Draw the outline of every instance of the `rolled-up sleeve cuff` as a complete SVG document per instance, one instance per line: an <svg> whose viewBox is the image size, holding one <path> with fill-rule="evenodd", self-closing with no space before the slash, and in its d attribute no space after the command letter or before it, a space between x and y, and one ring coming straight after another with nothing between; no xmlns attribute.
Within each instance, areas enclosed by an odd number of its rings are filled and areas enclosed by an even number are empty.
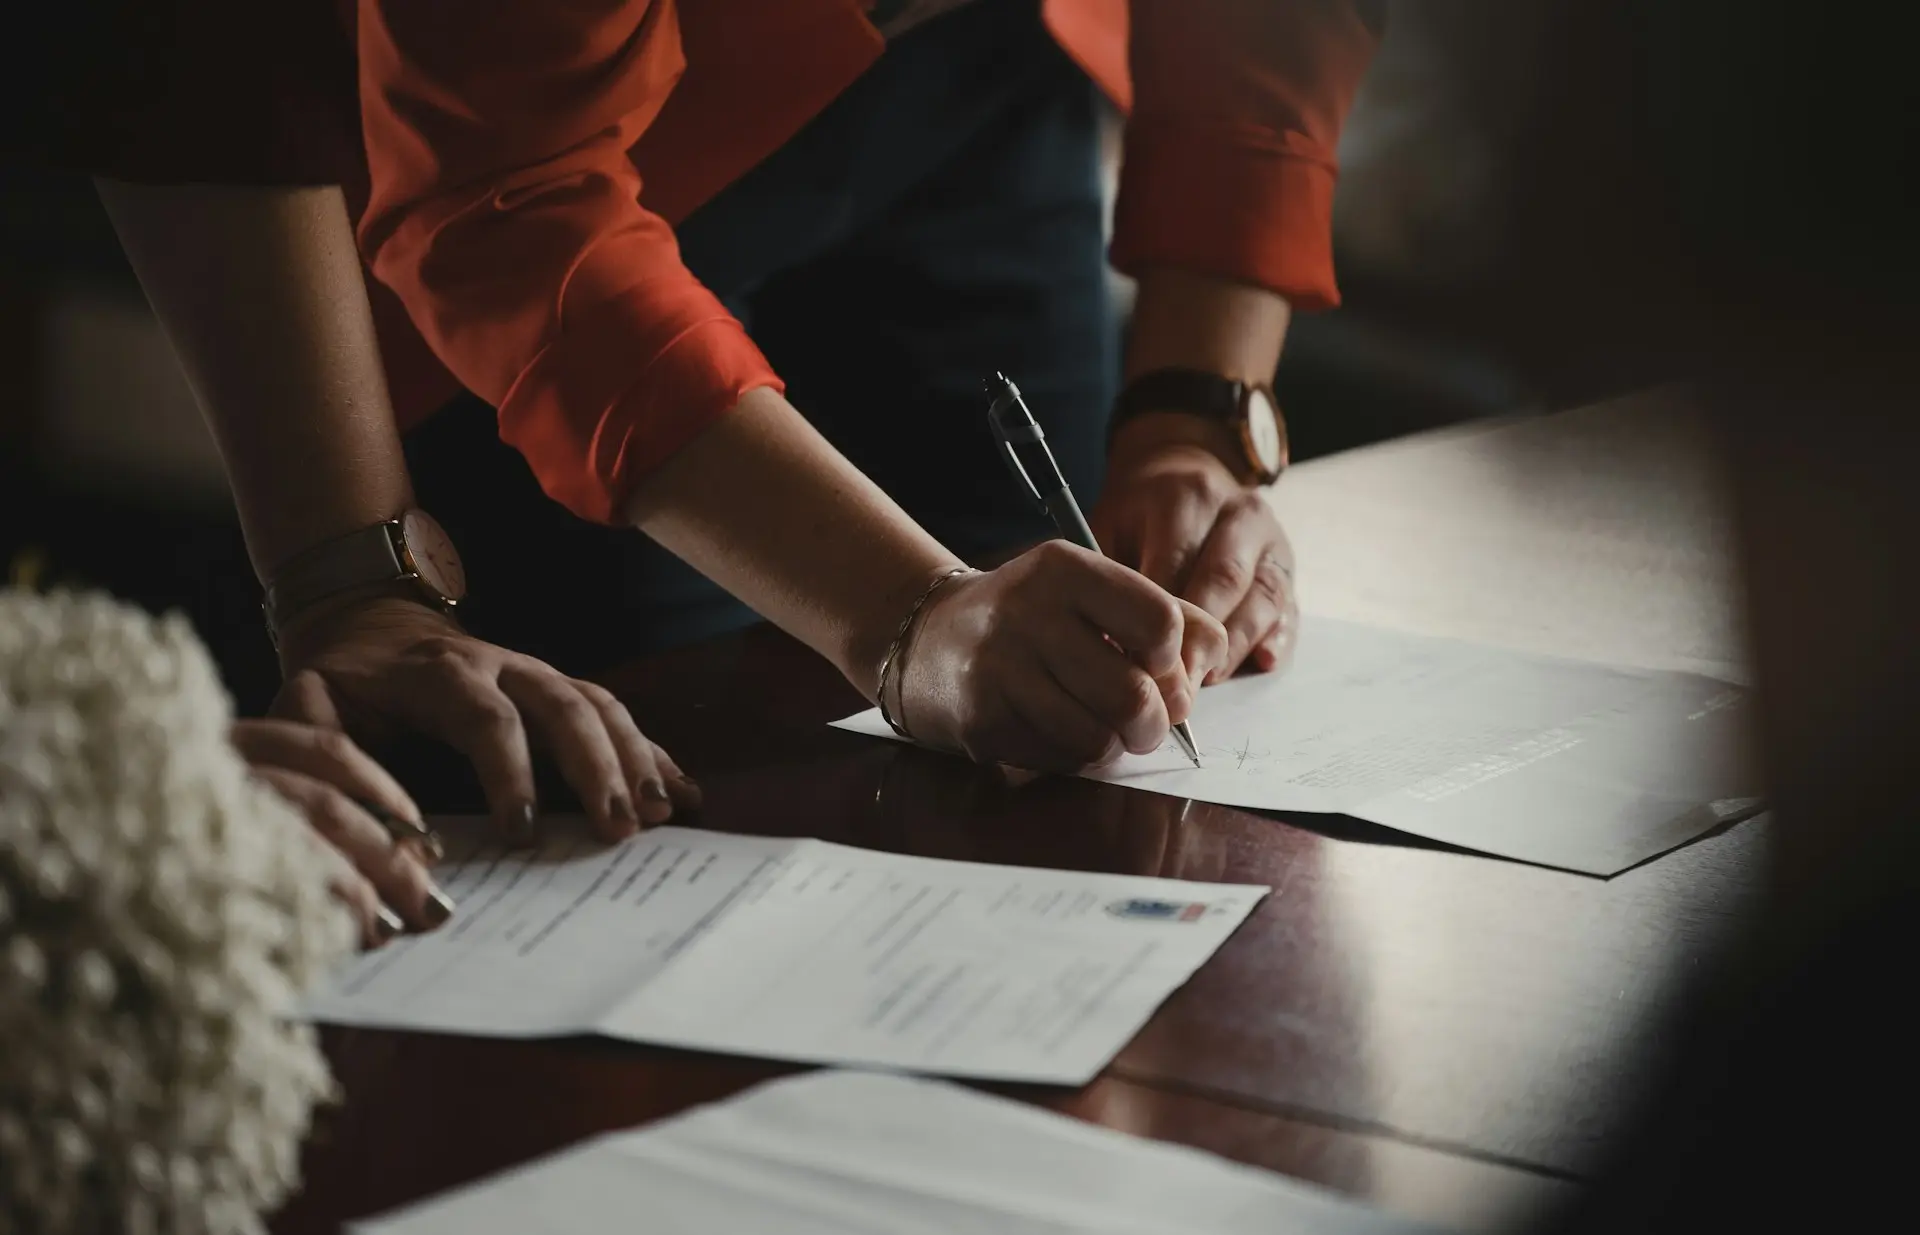
<svg viewBox="0 0 1920 1235"><path fill-rule="evenodd" d="M1136 121L1129 127L1110 260L1120 270L1133 274L1153 265L1172 265L1265 287L1284 296L1295 309L1309 311L1338 305L1330 227L1337 168L1332 154L1303 134L1234 127Z"/></svg>
<svg viewBox="0 0 1920 1235"><path fill-rule="evenodd" d="M499 406L500 436L525 456L546 493L581 517L599 523L618 523L633 487L756 388L785 388L745 329L710 296L663 322L655 298L637 292L598 307L588 321L568 328L528 367Z"/></svg>

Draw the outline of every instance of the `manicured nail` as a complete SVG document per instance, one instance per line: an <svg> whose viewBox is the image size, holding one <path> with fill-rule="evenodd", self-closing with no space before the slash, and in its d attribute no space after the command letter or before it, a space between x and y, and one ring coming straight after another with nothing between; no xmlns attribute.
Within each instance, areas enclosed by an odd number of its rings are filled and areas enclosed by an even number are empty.
<svg viewBox="0 0 1920 1235"><path fill-rule="evenodd" d="M704 798L703 793L698 784L691 777L681 774L678 779L681 788L685 796L689 799L692 808L697 808L702 805Z"/></svg>
<svg viewBox="0 0 1920 1235"><path fill-rule="evenodd" d="M406 927L405 922L387 906L382 905L377 908L376 932L382 944L405 931Z"/></svg>
<svg viewBox="0 0 1920 1235"><path fill-rule="evenodd" d="M514 847L528 847L534 844L537 836L536 808L532 802L523 802L509 808L505 823L506 842Z"/></svg>
<svg viewBox="0 0 1920 1235"><path fill-rule="evenodd" d="M422 909L422 915L426 923L426 929L431 930L443 925L455 912L455 904L447 895L436 887L430 887Z"/></svg>
<svg viewBox="0 0 1920 1235"><path fill-rule="evenodd" d="M658 779L650 779L642 782L639 788L641 801L641 810L643 818L648 824L661 824L671 819L673 811L672 801L663 784Z"/></svg>

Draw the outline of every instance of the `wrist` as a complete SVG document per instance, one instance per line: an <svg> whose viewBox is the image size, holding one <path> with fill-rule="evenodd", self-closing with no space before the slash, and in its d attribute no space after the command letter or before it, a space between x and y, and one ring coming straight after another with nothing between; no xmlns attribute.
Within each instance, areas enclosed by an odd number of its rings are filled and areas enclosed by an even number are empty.
<svg viewBox="0 0 1920 1235"><path fill-rule="evenodd" d="M1144 413L1133 417L1115 431L1109 449L1109 476L1120 476L1171 458L1186 457L1217 462L1236 487L1246 487L1240 476L1245 468L1245 451L1231 426L1209 417L1171 411Z"/></svg>
<svg viewBox="0 0 1920 1235"><path fill-rule="evenodd" d="M904 621L931 589L964 563L950 557L917 565L909 571L897 573L892 580L872 593L872 601L850 625L839 653L832 658L844 677L870 702L877 702L883 665L900 632Z"/></svg>
<svg viewBox="0 0 1920 1235"><path fill-rule="evenodd" d="M371 583L343 591L309 605L291 617L277 633L276 646L283 674L308 660L347 626L406 624L413 627L424 621L443 625L451 633L461 629L451 613L422 599L417 590L400 581Z"/></svg>

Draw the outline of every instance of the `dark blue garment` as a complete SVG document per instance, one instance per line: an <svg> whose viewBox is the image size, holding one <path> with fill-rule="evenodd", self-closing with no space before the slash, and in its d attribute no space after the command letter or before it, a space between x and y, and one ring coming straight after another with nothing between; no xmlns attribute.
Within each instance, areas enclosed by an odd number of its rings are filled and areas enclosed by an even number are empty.
<svg viewBox="0 0 1920 1235"><path fill-rule="evenodd" d="M1098 99L1094 87L1045 34L1032 0L980 0L911 30L805 130L677 228L685 264L737 314L789 385L788 397L846 456L952 550L973 558L1051 534L998 460L986 425L983 379L998 368L1018 380L1082 501L1092 502L1103 469L1104 431L1118 373L1117 328L1107 293L1097 147ZM475 633L578 673L754 622L751 611L636 531L589 526L544 497L518 453L498 442L492 410L469 396L412 434L407 447L421 504L446 524L467 563L472 595L464 616Z"/></svg>

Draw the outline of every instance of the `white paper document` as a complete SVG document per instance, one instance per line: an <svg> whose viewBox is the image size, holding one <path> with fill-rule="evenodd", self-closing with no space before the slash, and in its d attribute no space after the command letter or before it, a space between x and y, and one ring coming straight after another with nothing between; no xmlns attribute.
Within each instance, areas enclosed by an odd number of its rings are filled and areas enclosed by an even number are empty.
<svg viewBox="0 0 1920 1235"><path fill-rule="evenodd" d="M1170 742L1150 756L1129 756L1083 775L1175 796L1253 809L1343 814L1472 849L1596 875L1613 874L1759 807L1758 777L1745 753L1745 691L1724 681L1687 673L1622 669L1310 617L1291 666L1283 675L1241 677L1201 692L1191 719L1204 767L1195 770ZM882 737L894 736L875 710L837 722L838 727Z"/></svg>
<svg viewBox="0 0 1920 1235"><path fill-rule="evenodd" d="M314 1019L336 1023L493 1036L543 1036L590 1032L641 1042L813 1063L835 1063L1011 1080L1076 1084L1092 1078L1255 907L1269 889L1127 876L1015 868L889 854L826 843L663 827L609 847L570 827L532 851L505 851L484 842L481 827L448 827L449 855L436 872L460 911L436 933L405 937L359 959L307 1009Z"/></svg>
<svg viewBox="0 0 1920 1235"><path fill-rule="evenodd" d="M591 1235L631 1229L669 1235L778 1231L786 1235L1160 1235L1175 1231L1195 1235L1415 1235L1436 1230L1366 1208L1329 1191L1182 1147L1149 1141L955 1086L904 1077L829 1071L774 1081L733 1098L638 1130L602 1136L520 1169L352 1228L359 1235Z"/></svg>

